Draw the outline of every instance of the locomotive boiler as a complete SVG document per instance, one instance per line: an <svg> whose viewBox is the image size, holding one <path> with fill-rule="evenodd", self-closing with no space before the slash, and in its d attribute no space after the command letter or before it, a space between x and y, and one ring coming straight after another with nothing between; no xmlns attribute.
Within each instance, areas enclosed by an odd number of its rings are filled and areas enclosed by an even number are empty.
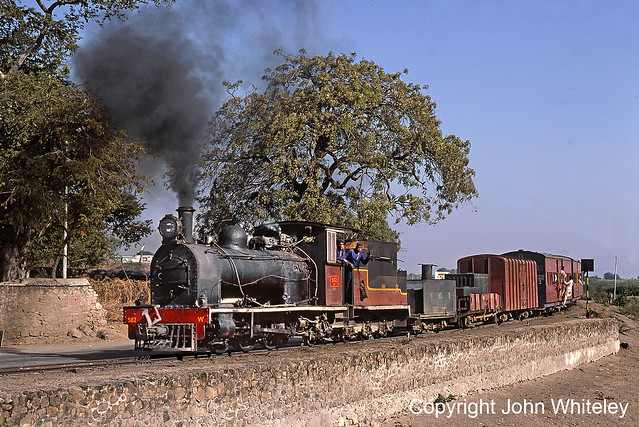
<svg viewBox="0 0 639 427"><path fill-rule="evenodd" d="M299 303L310 299L311 272L307 261L291 251L248 249L248 234L239 226L228 226L222 229L218 243L208 246L194 243L191 228L193 210L189 207L179 207L180 218L168 214L160 222L160 231L163 237L163 244L154 256L151 266L151 289L152 303L165 307L177 307L217 305L242 299L253 305ZM252 240L252 247L267 246L289 249L292 242L275 227L271 227L270 237L262 235ZM179 235L184 240L178 244Z"/></svg>

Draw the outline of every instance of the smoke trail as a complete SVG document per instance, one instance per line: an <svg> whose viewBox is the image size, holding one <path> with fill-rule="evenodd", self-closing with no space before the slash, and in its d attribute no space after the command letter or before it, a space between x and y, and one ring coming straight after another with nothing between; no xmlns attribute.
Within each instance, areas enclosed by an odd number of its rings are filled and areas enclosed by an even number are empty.
<svg viewBox="0 0 639 427"><path fill-rule="evenodd" d="M184 1L171 8L146 8L123 23L111 23L84 40L85 44L75 57L74 73L85 86L99 97L119 127L125 129L130 136L143 139L149 143L151 153L160 157L168 167L168 185L177 193L180 205L192 205L196 192L199 160L208 120L222 101L224 93L221 82L225 80L258 83L264 68L275 65L274 49L283 48L293 52L302 47L313 48L305 43L317 38L313 21L321 19L315 3L294 1L272 2L249 1L231 2L221 0L203 2Z"/></svg>
<svg viewBox="0 0 639 427"><path fill-rule="evenodd" d="M207 122L213 108L210 102L202 96L202 83L191 73L194 67L193 60L187 53L191 51L184 40L169 32L162 37L146 35L135 31L136 23L132 22L105 33L90 46L76 57L76 71L87 87L98 95L119 127L126 129L130 136L149 141L151 153L160 156L168 165L169 186L177 193L180 204L191 205L195 195L197 164Z"/></svg>

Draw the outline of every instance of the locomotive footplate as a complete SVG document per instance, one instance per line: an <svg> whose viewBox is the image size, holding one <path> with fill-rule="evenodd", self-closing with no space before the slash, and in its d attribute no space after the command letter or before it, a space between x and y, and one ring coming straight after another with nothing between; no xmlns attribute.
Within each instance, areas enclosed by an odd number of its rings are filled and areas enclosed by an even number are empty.
<svg viewBox="0 0 639 427"><path fill-rule="evenodd" d="M221 313L278 313L285 312L289 313L298 312L339 312L348 310L348 306L303 306L284 305L280 306L245 307L214 308L208 308L210 314Z"/></svg>
<svg viewBox="0 0 639 427"><path fill-rule="evenodd" d="M124 323L128 324L129 338L134 339L136 348L158 348L162 347L195 351L197 347L197 343L205 337L205 329L210 320L209 314L206 308L164 308L154 305L147 306L124 307L123 317Z"/></svg>
<svg viewBox="0 0 639 427"><path fill-rule="evenodd" d="M260 343L266 348L271 349L284 345L290 337L300 337L308 345L319 343L387 336L397 328L407 328L407 306L345 306L277 305L279 306L238 307L162 308L158 306L125 307L124 320L129 326L129 336L136 341L136 348L167 348L197 351L204 349L217 352L226 352L230 347L246 351Z"/></svg>

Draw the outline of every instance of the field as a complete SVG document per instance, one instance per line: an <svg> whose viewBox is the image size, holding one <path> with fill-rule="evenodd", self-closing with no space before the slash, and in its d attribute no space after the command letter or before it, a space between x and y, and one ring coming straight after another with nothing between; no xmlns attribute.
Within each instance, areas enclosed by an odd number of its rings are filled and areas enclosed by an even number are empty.
<svg viewBox="0 0 639 427"><path fill-rule="evenodd" d="M630 280L626 280L618 279L616 284L617 286L617 293L625 292L628 295L632 295L639 296L639 280L635 279ZM614 280L590 279L589 282L589 287L591 292L606 292L609 290L613 291L614 285Z"/></svg>
<svg viewBox="0 0 639 427"><path fill-rule="evenodd" d="M617 313L639 320L639 280L618 280L616 284L617 286L617 296L614 300L612 305L618 307L612 309ZM601 304L608 305L608 291L614 292L614 280L592 280L589 284L589 293L591 298L596 302Z"/></svg>

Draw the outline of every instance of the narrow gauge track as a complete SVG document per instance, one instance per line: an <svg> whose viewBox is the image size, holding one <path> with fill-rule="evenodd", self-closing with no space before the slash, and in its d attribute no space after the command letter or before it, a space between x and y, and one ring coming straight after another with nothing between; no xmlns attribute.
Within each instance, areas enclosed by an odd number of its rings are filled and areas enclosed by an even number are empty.
<svg viewBox="0 0 639 427"><path fill-rule="evenodd" d="M223 353L207 352L187 352L183 351L175 352L156 352L141 356L118 358L100 359L88 361L37 365L24 366L4 367L0 368L0 375L5 375L25 373L32 373L63 371L72 371L79 369L102 367L118 365L121 366L142 363L147 363L175 360L182 361L186 359L209 359L212 357L228 357L232 355L238 356L249 355L257 355L269 353L278 350L288 350L300 347L301 341L296 340L286 344L284 347L279 347L275 350L261 349L253 349L246 352L239 350L230 350Z"/></svg>
<svg viewBox="0 0 639 427"><path fill-rule="evenodd" d="M148 360L150 359L139 358L135 358L126 358L108 359L92 361L55 364L40 365L16 367L0 368L0 375L23 373L33 372L35 373L55 371L73 371L74 369L81 368L97 367L117 365L121 365L139 362L143 360Z"/></svg>
<svg viewBox="0 0 639 427"><path fill-rule="evenodd" d="M93 360L89 361L39 365L0 368L0 375L7 375L25 373L34 373L64 371L74 372L78 369L97 368L117 365L121 366L144 363L164 362L174 360L188 360L217 358L234 357L241 357L249 355L258 355L270 353L274 351L287 351L303 346L302 339L296 338L288 342L285 346L272 350L257 348L252 349L246 352L235 349L219 354L214 352L202 352L194 353L181 351L177 352L150 352L146 355L131 357ZM490 323L472 324L469 329L499 328L507 325L528 324L532 321L543 319L543 317L536 317L521 321L511 321L501 325ZM451 328L433 332L427 332L416 336L448 335L462 329ZM387 337L377 338L373 340L389 340L415 336L410 334L402 333L397 333ZM319 345L341 345L359 342L356 340L349 341L327 342Z"/></svg>

